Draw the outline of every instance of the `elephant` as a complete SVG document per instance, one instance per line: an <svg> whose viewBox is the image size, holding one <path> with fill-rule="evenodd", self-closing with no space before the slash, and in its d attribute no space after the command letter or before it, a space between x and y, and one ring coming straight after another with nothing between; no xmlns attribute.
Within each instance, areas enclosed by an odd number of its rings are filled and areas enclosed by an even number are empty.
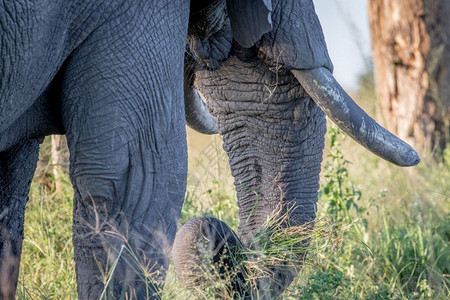
<svg viewBox="0 0 450 300"><path fill-rule="evenodd" d="M25 208L42 138L51 134L65 134L70 152L70 177L74 189L73 238L78 297L82 299L97 299L106 293L112 297L158 298L168 266L171 251L181 279L193 258L206 229L219 245L224 238L231 243L247 243L269 215L279 207L296 206L285 226L298 226L314 220L320 169L326 124L325 114L354 139L374 153L400 166L414 166L421 160L413 149L380 126L354 103L332 76L333 68L312 0L208 0L146 1L142 0L90 1L77 0L39 1L16 0L0 2L1 48L0 53L0 298L14 299L22 245ZM220 133L235 181L240 223L237 236L219 220L204 218L189 221L175 238L187 181L186 123L198 131L209 134ZM276 267L273 274L279 278L265 287L269 296L281 293L296 273ZM102 267L116 262L113 278L107 288L101 276ZM237 278L235 289L242 285L243 278ZM135 270L149 275L150 279Z"/></svg>

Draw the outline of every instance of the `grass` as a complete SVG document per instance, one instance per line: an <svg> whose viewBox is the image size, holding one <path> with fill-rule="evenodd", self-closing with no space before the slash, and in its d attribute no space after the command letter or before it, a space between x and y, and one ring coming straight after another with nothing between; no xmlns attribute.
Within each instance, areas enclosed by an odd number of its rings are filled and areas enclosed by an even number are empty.
<svg viewBox="0 0 450 300"><path fill-rule="evenodd" d="M307 236L310 242L309 252L299 276L284 294L282 299L448 299L450 295L450 220L449 216L450 166L450 149L444 155L442 161L436 163L429 155L422 156L422 162L417 168L403 169L392 166L371 154L333 128L327 135L328 144L322 169L320 196L316 229ZM62 190L56 192L49 170L49 165L44 162L39 167L32 188L26 214L25 236L18 289L18 299L76 299L76 286L71 238L72 192L66 176L61 179ZM190 153L188 187L180 224L199 216L214 216L224 221L233 229L237 229L237 208L231 176L218 137L201 137L189 130ZM258 237L264 253L246 253L248 258L254 255L275 259L289 255L293 243L304 237L295 232L281 232L269 223ZM198 297L185 289L177 278L171 266L165 284L162 299L194 299ZM202 297L211 300L215 297L206 291ZM261 271L256 264L254 275ZM42 156L45 160L46 150L43 146Z"/></svg>
<svg viewBox="0 0 450 300"><path fill-rule="evenodd" d="M298 280L303 282L291 288L294 298L315 299L448 299L450 283L450 251L449 244L450 230L448 196L444 192L450 190L449 160L437 163L426 160L425 164L434 168L430 170L412 170L400 172L381 162L376 162L384 171L382 177L374 178L379 170L358 175L354 180L350 178L350 162L344 159L343 150L348 145L348 141L340 142L343 137L336 128L331 128L329 132L330 146L327 159L324 164L324 183L321 188L319 218L329 218L333 224L352 225L346 228L337 226L338 245L324 248L320 251L313 251L313 255ZM357 180L372 182L372 187L380 186L388 184L397 188L379 189L375 196L365 197L363 186L356 184ZM423 183L442 182L430 193L431 185ZM323 243L323 239L315 239L312 244L312 248ZM426 194L430 197L419 197Z"/></svg>
<svg viewBox="0 0 450 300"><path fill-rule="evenodd" d="M66 176L62 180L62 190L58 192L48 188L47 183L40 180L33 180L30 195L30 200L27 206L25 224L25 235L22 252L18 290L18 299L76 299L76 293L75 264L73 258L72 233L72 199L73 191ZM45 177L49 178L48 166L42 164L37 172L41 179Z"/></svg>

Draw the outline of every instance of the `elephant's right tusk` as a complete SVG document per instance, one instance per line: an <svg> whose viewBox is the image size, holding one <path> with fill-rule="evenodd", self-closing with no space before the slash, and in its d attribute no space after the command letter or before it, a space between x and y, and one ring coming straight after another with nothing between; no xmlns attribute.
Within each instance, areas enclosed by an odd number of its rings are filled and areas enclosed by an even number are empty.
<svg viewBox="0 0 450 300"><path fill-rule="evenodd" d="M309 95L326 114L331 119L346 133L359 143L382 158L400 166L414 166L420 162L420 158L414 149L402 140L398 138L381 126L361 109L342 88L328 69L322 67L310 70L293 70L291 71Z"/></svg>
<svg viewBox="0 0 450 300"><path fill-rule="evenodd" d="M218 134L216 123L216 119L207 111L206 105L201 98L196 89L190 87L184 89L185 97L185 108L186 124L194 130L204 134Z"/></svg>

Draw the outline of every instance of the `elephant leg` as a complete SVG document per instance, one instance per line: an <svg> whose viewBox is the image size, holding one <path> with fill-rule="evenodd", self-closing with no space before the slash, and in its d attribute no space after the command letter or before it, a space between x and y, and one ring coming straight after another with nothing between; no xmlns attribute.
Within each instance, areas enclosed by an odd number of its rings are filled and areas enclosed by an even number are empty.
<svg viewBox="0 0 450 300"><path fill-rule="evenodd" d="M142 137L139 137L115 150L104 146L98 153L81 150L75 152L71 173L75 191L74 206L74 242L79 298L86 299L97 298L103 291L105 282L112 278L107 293L115 297L136 293L137 299L142 299L158 292L162 285L168 264L169 253L175 234L182 204L185 185L185 174L172 174L168 171L157 171L153 168L151 151L142 143ZM104 158L96 158L100 154L104 154ZM113 268L117 260L117 265Z"/></svg>
<svg viewBox="0 0 450 300"><path fill-rule="evenodd" d="M104 292L114 298L124 297L142 299L158 297L157 292L162 286L169 261L169 253L172 247L186 187L187 159L183 90L183 62L188 16L188 3L141 1L133 1L122 11L118 11L91 34L87 40L74 52L66 63L62 87L62 102L63 120L70 152L70 174L74 189L74 214L73 235L79 299L98 299Z"/></svg>
<svg viewBox="0 0 450 300"><path fill-rule="evenodd" d="M39 148L38 142L35 139L22 141L8 150L0 153L0 299L14 299L19 271L19 265L23 239L25 206L28 200L28 195L31 182L36 166L38 158Z"/></svg>

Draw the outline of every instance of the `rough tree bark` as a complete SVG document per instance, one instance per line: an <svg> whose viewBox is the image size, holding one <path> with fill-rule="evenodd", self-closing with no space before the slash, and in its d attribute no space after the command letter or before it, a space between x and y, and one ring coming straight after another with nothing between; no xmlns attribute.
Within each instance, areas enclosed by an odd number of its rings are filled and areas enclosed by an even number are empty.
<svg viewBox="0 0 450 300"><path fill-rule="evenodd" d="M64 136L60 135L51 135L51 157L52 171L55 181L55 190L60 192L61 188L61 176L64 171L63 165L65 164L65 158L64 151L66 147L66 141Z"/></svg>
<svg viewBox="0 0 450 300"><path fill-rule="evenodd" d="M443 149L450 141L450 30L450 0L368 0L369 15L376 86L381 99L382 112L386 120L387 127L401 138L405 140L418 149L427 150Z"/></svg>

